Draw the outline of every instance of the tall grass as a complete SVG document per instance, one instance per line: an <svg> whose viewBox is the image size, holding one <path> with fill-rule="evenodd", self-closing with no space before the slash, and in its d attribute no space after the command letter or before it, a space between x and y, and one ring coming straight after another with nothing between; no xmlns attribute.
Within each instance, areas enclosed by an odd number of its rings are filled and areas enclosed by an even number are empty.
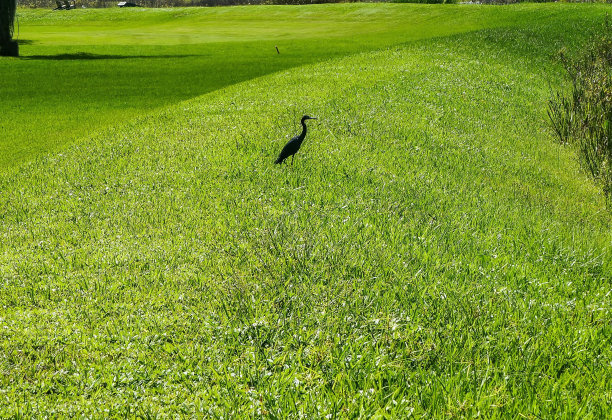
<svg viewBox="0 0 612 420"><path fill-rule="evenodd" d="M608 200L612 199L612 28L607 20L602 33L594 38L580 55L572 57L562 52L561 57L571 84L569 91L555 93L549 102L548 114L553 128L559 141L563 144L571 144L576 147L581 164L601 185Z"/></svg>

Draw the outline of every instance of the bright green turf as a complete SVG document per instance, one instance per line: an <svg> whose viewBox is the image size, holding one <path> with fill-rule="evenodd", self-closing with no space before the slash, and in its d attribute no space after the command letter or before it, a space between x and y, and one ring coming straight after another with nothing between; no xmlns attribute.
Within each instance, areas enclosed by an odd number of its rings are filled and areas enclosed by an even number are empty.
<svg viewBox="0 0 612 420"><path fill-rule="evenodd" d="M106 417L174 415L224 417L382 418L391 417L610 418L612 372L611 221L601 193L579 169L571 150L557 147L547 126L545 108L550 81L558 82L559 66L550 61L561 44L583 41L586 28L602 21L606 7L553 6L487 9L506 13L530 11L512 26L426 40L283 71L194 98L76 142L56 153L44 154L5 171L0 186L0 417L72 414ZM318 115L293 167L271 165L302 113Z"/></svg>
<svg viewBox="0 0 612 420"><path fill-rule="evenodd" d="M0 115L0 168L69 143L75 139L97 132L106 126L135 118L149 111L238 82L287 68L406 41L469 31L500 25L531 24L542 19L557 19L567 15L552 7L537 9L530 7L504 8L449 6L355 4L351 5L334 5L170 9L90 9L65 12L19 9L19 27L22 57L18 59L0 59ZM574 9L577 21L583 22L586 9ZM279 47L281 54L276 54L275 46Z"/></svg>

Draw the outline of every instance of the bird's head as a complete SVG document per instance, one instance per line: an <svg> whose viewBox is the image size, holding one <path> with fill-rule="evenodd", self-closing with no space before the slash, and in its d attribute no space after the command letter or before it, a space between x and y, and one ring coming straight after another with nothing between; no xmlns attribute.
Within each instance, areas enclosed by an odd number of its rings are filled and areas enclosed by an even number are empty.
<svg viewBox="0 0 612 420"><path fill-rule="evenodd" d="M307 120L313 119L314 120L318 119L316 117L312 117L308 115L304 115L301 120L303 122Z"/></svg>

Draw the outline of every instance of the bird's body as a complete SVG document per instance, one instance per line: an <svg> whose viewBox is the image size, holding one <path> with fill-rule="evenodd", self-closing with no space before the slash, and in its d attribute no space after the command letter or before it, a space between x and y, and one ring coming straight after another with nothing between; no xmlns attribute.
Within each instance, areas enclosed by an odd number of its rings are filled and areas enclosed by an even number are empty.
<svg viewBox="0 0 612 420"><path fill-rule="evenodd" d="M293 157L301 147L301 144L305 136L305 129L303 134L294 137L284 146L274 164L279 164L284 162L290 155L292 158L292 164L293 162Z"/></svg>
<svg viewBox="0 0 612 420"><path fill-rule="evenodd" d="M293 157L297 152L299 150L307 132L307 127L305 121L309 119L317 119L306 115L302 117L301 122L303 128L301 134L292 138L283 148L280 153L275 163L278 164L282 163L286 159L290 156L292 157L292 165L293 163Z"/></svg>

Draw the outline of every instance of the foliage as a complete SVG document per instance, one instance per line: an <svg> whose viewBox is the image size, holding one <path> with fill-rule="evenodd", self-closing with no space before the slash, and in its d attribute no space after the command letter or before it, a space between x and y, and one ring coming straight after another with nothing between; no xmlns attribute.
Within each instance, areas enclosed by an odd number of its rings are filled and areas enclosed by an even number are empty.
<svg viewBox="0 0 612 420"><path fill-rule="evenodd" d="M315 4L338 3L358 3L364 0L136 0L133 2L145 7L175 7L208 6L251 5L296 5ZM116 8L118 2L117 0L77 0L77 7ZM368 0L367 3L389 2L394 3L449 4L454 4L459 3L459 0ZM486 4L505 4L528 3L536 3L559 2L558 0L478 0L473 3ZM54 8L56 4L56 0L20 0L20 6L25 7ZM561 0L561 2L578 3L604 3L612 1L610 0Z"/></svg>
<svg viewBox="0 0 612 420"><path fill-rule="evenodd" d="M571 144L576 146L583 167L596 179L601 182L605 194L612 199L612 29L606 20L605 30L591 42L579 56L573 58L562 52L561 57L571 83L569 92L557 92L549 102L549 117L558 139L562 144Z"/></svg>
<svg viewBox="0 0 612 420"><path fill-rule="evenodd" d="M263 0L136 0L132 2L145 7L150 7L154 8L165 7L220 6L243 5L296 5L313 4L336 3L353 3L362 1L360 0ZM118 0L77 0L77 7L116 8ZM55 0L21 0L20 5L24 7L54 8L56 4Z"/></svg>
<svg viewBox="0 0 612 420"><path fill-rule="evenodd" d="M474 3L488 4L491 5L507 5L521 3L553 3L561 2L568 3L609 3L611 0L479 0Z"/></svg>

